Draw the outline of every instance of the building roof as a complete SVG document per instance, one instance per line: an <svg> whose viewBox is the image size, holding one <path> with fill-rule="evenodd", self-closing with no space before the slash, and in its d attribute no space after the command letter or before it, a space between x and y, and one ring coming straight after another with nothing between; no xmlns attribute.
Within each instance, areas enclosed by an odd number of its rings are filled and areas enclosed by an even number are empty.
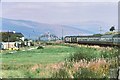
<svg viewBox="0 0 120 80"><path fill-rule="evenodd" d="M9 32L0 32L3 33L7 33L11 35L14 35L19 37L23 37L25 36L21 33L15 32L17 33Z"/></svg>
<svg viewBox="0 0 120 80"><path fill-rule="evenodd" d="M1 32L0 34L2 34L2 41L4 42L8 42L9 41L10 42L22 40L21 38L25 36L21 33L8 32Z"/></svg>
<svg viewBox="0 0 120 80"><path fill-rule="evenodd" d="M16 33L14 34L20 37L24 37L25 36L21 33Z"/></svg>

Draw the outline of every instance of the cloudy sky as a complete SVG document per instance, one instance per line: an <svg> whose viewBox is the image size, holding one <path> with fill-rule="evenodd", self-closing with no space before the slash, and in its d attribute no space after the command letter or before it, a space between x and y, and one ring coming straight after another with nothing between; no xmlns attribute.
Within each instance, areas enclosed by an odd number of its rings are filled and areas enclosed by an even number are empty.
<svg viewBox="0 0 120 80"><path fill-rule="evenodd" d="M77 25L82 27L80 28L86 28L93 26L91 25L96 25L96 29L98 29L100 26L104 28L103 29L109 28L110 26L115 25L117 29L118 23L118 3L116 2L2 2L2 17L0 14L0 17L12 19L19 19L26 20L30 20L42 23L57 24L74 25L72 26Z"/></svg>
<svg viewBox="0 0 120 80"><path fill-rule="evenodd" d="M120 0L0 0L3 2L118 2Z"/></svg>

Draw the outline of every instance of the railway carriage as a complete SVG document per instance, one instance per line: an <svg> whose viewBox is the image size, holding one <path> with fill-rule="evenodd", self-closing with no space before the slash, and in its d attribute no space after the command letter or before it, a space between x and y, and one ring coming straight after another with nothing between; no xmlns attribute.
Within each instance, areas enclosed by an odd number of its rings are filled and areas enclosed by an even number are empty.
<svg viewBox="0 0 120 80"><path fill-rule="evenodd" d="M99 41L104 42L113 42L113 36L115 35L103 35L102 37L101 35L101 40Z"/></svg>
<svg viewBox="0 0 120 80"><path fill-rule="evenodd" d="M99 41L100 41L101 36L89 36L89 41L96 41L94 42Z"/></svg>
<svg viewBox="0 0 120 80"><path fill-rule="evenodd" d="M77 39L78 44L79 43L86 44L98 44L100 39L100 36L78 36Z"/></svg>
<svg viewBox="0 0 120 80"><path fill-rule="evenodd" d="M115 35L103 35L102 37L101 35L100 43L104 45L113 45L113 36Z"/></svg>
<svg viewBox="0 0 120 80"><path fill-rule="evenodd" d="M77 36L72 36L71 39L72 44L73 43L77 43Z"/></svg>
<svg viewBox="0 0 120 80"><path fill-rule="evenodd" d="M65 44L66 43L70 43L71 41L71 36L66 36L64 39Z"/></svg>
<svg viewBox="0 0 120 80"><path fill-rule="evenodd" d="M87 44L89 42L88 37L89 36L77 36L77 43L80 44Z"/></svg>
<svg viewBox="0 0 120 80"><path fill-rule="evenodd" d="M84 44L97 45L101 45L112 46L116 45L114 46L120 46L120 34L113 34L115 35L110 35L96 36L66 36L64 39L66 43L75 43Z"/></svg>
<svg viewBox="0 0 120 80"><path fill-rule="evenodd" d="M66 36L64 39L65 42L68 43L77 43L77 36Z"/></svg>
<svg viewBox="0 0 120 80"><path fill-rule="evenodd" d="M88 40L88 36L77 36L77 42L79 43L82 42L80 43L84 42L87 42Z"/></svg>
<svg viewBox="0 0 120 80"><path fill-rule="evenodd" d="M89 44L94 44L95 45L100 44L100 42L101 36L89 36L88 39L89 43L88 41Z"/></svg>
<svg viewBox="0 0 120 80"><path fill-rule="evenodd" d="M120 34L117 34L113 36L113 44L116 45L120 46Z"/></svg>

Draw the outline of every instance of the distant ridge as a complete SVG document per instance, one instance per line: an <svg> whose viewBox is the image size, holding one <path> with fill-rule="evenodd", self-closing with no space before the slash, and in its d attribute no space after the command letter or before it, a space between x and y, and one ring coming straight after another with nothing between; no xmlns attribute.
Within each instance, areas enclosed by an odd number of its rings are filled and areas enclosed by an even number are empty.
<svg viewBox="0 0 120 80"><path fill-rule="evenodd" d="M78 28L73 27L75 26L64 25L50 24L44 23L40 23L32 21L26 20L16 20L12 19L2 18L2 24L1 28L2 26L2 31L9 31L7 30L13 31L20 32L24 34L26 36L24 37L31 38L36 38L41 35L48 32L54 34L59 37L63 36L62 35L62 31L63 29L63 34L64 36L68 35L72 35L87 34L92 34L92 32L82 29Z"/></svg>

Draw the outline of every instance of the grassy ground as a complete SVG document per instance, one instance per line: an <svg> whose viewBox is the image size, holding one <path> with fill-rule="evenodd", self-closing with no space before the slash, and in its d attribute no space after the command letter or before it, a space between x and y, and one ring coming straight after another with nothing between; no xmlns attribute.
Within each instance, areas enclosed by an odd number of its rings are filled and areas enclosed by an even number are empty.
<svg viewBox="0 0 120 80"><path fill-rule="evenodd" d="M26 49L22 49L19 51L12 53L6 52L2 53L2 77L5 78L16 78L20 77L21 78L25 77L26 78L30 77L35 78L49 78L53 76L53 73L55 73L55 76L62 77L66 77L66 75L67 73L67 77L71 78L74 77L78 77L82 75L78 73L81 68L79 67L84 67L86 66L91 69L87 70L89 69L83 69L83 71L87 71L91 73L84 75L86 75L92 76L88 74L92 73L89 70L95 71L100 74L103 75L107 75L109 70L109 65L107 64L111 61L108 60L113 60L113 63L116 65L114 58L117 56L116 51L118 49L107 48L95 46L90 47L86 46L74 45L66 45L60 44L58 45L47 45L43 48L45 49L37 49L33 47L31 49L27 48ZM107 68L104 68L104 66L108 66ZM56 71L58 72L56 75ZM61 75L62 73L63 75L63 76ZM67 60L67 65L66 63ZM99 65L101 66L96 66ZM94 72L93 75L94 77ZM72 64L72 68L71 66ZM101 72L102 70L102 74ZM114 68L114 65L113 66ZM77 69L79 70L76 70Z"/></svg>
<svg viewBox="0 0 120 80"><path fill-rule="evenodd" d="M47 46L43 49L36 49L24 51L20 51L10 54L11 53L3 54L2 57L2 62L5 63L10 64L15 63L19 64L17 63L21 64L22 62L22 64L26 63L24 64L29 63L36 63L40 64L53 63L59 62L64 60L65 57L70 53L74 52L74 49L69 47L63 46Z"/></svg>
<svg viewBox="0 0 120 80"><path fill-rule="evenodd" d="M46 72L46 70L44 70L44 67L46 67L46 65L51 65L57 63L63 62L68 55L74 52L75 49L71 47L65 46L53 45L55 46L50 45L45 47L43 48L45 49L37 49L22 51L18 51L14 53L10 54L12 53L3 53L2 56L2 61L3 67L2 65L3 71L2 69L3 74L2 72L3 75L1 76L6 77L29 77L27 76L26 75L26 74L24 70L26 70L26 66L27 64L30 71L30 68L33 69L31 68L38 64L42 65L41 68L42 68L41 70L42 72ZM40 77L49 77L49 74L48 76L43 75ZM48 72L46 73L49 73L49 69Z"/></svg>

